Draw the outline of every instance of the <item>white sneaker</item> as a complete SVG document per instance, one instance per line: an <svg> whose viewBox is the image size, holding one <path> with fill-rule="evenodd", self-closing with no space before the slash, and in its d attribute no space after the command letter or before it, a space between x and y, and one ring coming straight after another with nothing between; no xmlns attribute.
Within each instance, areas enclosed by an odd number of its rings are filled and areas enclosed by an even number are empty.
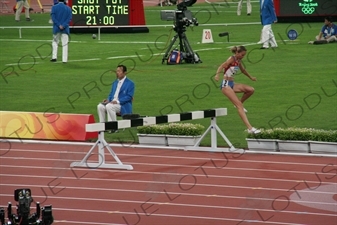
<svg viewBox="0 0 337 225"><path fill-rule="evenodd" d="M248 131L247 129L248 133L257 134L261 132L260 130L253 127L251 128L253 129L248 129Z"/></svg>
<svg viewBox="0 0 337 225"><path fill-rule="evenodd" d="M247 113L248 111L248 109L247 111L244 107L244 112ZM234 107L235 108L236 108L235 104Z"/></svg>
<svg viewBox="0 0 337 225"><path fill-rule="evenodd" d="M315 42L313 41L309 41L308 44L313 44Z"/></svg>

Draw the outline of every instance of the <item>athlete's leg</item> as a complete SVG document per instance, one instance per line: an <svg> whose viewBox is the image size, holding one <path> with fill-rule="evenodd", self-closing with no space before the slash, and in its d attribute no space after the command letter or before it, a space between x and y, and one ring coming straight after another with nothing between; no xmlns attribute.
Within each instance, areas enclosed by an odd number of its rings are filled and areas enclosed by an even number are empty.
<svg viewBox="0 0 337 225"><path fill-rule="evenodd" d="M235 93L244 93L242 97L241 98L241 102L244 103L254 92L254 88L250 86L243 84L241 84L235 83L234 88L235 89L233 89Z"/></svg>
<svg viewBox="0 0 337 225"><path fill-rule="evenodd" d="M248 119L244 111L243 105L241 101L238 98L236 94L233 89L232 89L228 86L222 88L222 93L234 104L238 111L238 113L242 120L249 130L253 128L252 127L248 120Z"/></svg>

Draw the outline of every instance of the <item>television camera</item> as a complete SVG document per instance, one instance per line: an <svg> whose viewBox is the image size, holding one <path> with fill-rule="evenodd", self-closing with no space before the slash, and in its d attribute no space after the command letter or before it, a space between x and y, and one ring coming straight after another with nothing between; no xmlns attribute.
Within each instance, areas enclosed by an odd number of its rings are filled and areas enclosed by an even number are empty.
<svg viewBox="0 0 337 225"><path fill-rule="evenodd" d="M7 212L7 223L5 220L5 208L0 208L0 219L1 225L51 225L53 222L52 210L52 206L50 205L41 208L39 202L36 203L36 212L30 215L30 207L33 200L30 189L18 189L14 191L14 198L18 203L16 207L17 211L17 215L12 213L12 203L10 202L8 203ZM41 220L40 218L41 215Z"/></svg>
<svg viewBox="0 0 337 225"><path fill-rule="evenodd" d="M199 57L198 54L193 51L190 45L185 33L187 27L192 26L198 26L198 22L196 18L194 18L191 11L186 9L188 6L192 6L198 0L183 0L181 3L177 4L177 10L161 10L161 20L166 21L174 21L173 29L176 33L176 34L171 41L162 59L162 63L167 60L174 44L179 37L179 49L182 54L184 60L188 63L200 63L202 62Z"/></svg>

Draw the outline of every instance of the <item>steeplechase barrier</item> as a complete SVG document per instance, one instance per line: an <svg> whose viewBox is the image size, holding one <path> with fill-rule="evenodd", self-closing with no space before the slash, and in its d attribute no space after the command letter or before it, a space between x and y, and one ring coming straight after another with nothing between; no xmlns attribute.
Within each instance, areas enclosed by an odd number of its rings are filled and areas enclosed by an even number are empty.
<svg viewBox="0 0 337 225"><path fill-rule="evenodd" d="M189 147L185 147L185 150L205 151L220 152L234 152L237 150L231 143L216 123L216 117L227 115L227 108L216 108L218 109L213 109L198 111L186 112L178 114L172 114L157 116L132 119L125 119L111 122L86 124L86 132L98 132L98 139L89 151L81 161L71 163L71 167L103 168L133 170L132 165L123 164L104 138L104 132L111 130L115 130L141 126L153 125L158 124L200 119L208 118L212 119L210 125L194 146ZM203 139L210 131L211 135L211 147L198 147ZM229 146L229 148L217 148L217 133L219 133ZM105 148L107 148L108 152L113 156L117 163L105 163ZM98 146L98 162L88 162L89 158L96 148Z"/></svg>

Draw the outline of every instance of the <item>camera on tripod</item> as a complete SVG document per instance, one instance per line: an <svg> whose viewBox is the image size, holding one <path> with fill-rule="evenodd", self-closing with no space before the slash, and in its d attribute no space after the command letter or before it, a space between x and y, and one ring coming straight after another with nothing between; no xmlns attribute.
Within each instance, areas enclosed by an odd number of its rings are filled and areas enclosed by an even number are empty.
<svg viewBox="0 0 337 225"><path fill-rule="evenodd" d="M51 225L53 222L52 209L51 205L41 208L39 202L36 203L36 212L30 215L30 207L33 200L30 189L16 189L14 192L14 198L18 203L16 207L17 211L17 215L12 213L12 203L10 202L8 203L7 212L7 223L5 220L5 208L0 208L0 219L1 225ZM41 215L41 220L40 218Z"/></svg>
<svg viewBox="0 0 337 225"><path fill-rule="evenodd" d="M193 26L198 26L199 24L196 18L194 18L191 11L186 9L188 8L187 7L186 2L182 2L177 5L177 10L161 10L161 20L166 21L174 21L174 29L176 32L181 29L186 29L186 27ZM194 4L197 0L192 0L194 1L191 1L190 5Z"/></svg>
<svg viewBox="0 0 337 225"><path fill-rule="evenodd" d="M177 4L177 10L161 10L161 20L166 21L174 21L173 29L177 34L173 38L162 60L162 63L168 60L171 49L177 39L179 38L179 42L180 50L182 57L187 63L202 63L197 53L194 53L189 43L185 34L187 27L192 26L198 26L199 24L196 18L194 18L191 11L186 9L188 6L192 6L198 0L183 0L181 3Z"/></svg>

